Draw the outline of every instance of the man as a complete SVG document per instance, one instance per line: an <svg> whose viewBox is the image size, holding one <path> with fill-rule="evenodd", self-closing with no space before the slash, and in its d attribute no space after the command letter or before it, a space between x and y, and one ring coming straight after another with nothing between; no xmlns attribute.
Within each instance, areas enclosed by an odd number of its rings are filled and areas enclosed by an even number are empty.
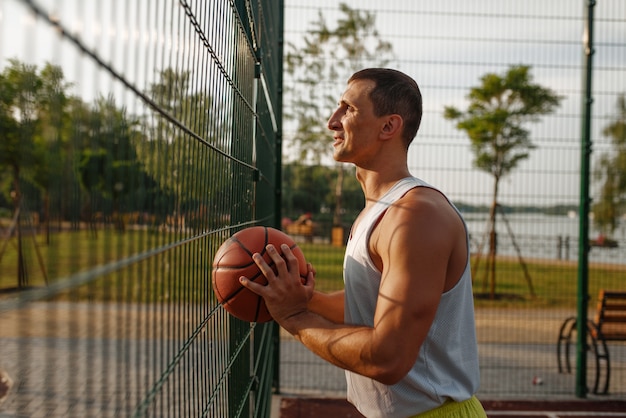
<svg viewBox="0 0 626 418"><path fill-rule="evenodd" d="M288 248L281 248L284 260L271 244L267 250L276 264L276 275L257 253L254 258L268 280L266 287L241 278L243 285L262 296L275 320L317 355L346 370L349 400L368 418L445 417L487 417L475 395L479 382L479 375L469 260L469 243L467 230L459 213L442 193L409 174L407 162L408 149L419 128L422 112L421 94L415 81L401 72L389 69L366 69L353 74L327 126L333 133L334 160L353 164L366 199L365 207L354 223L348 241L344 263L345 290L330 295L314 291L315 272L310 264L307 284L301 284L296 259Z"/></svg>

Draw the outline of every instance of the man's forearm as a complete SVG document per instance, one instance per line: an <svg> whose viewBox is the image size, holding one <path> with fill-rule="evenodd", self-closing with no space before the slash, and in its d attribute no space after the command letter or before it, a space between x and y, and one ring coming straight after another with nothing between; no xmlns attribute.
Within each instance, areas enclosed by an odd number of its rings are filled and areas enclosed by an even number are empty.
<svg viewBox="0 0 626 418"><path fill-rule="evenodd" d="M324 293L316 291L307 306L310 311L323 317L332 322L340 324L344 323L344 290L331 293Z"/></svg>

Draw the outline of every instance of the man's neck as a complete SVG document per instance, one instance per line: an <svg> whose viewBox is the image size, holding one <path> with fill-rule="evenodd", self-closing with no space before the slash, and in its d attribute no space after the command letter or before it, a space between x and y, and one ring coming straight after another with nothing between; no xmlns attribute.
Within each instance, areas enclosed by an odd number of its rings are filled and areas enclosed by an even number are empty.
<svg viewBox="0 0 626 418"><path fill-rule="evenodd" d="M360 183L366 199L366 205L370 202L374 202L380 199L395 183L403 178L411 176L410 172L406 168L402 169L397 169L379 172L375 171L365 170L357 167L356 172L357 179Z"/></svg>

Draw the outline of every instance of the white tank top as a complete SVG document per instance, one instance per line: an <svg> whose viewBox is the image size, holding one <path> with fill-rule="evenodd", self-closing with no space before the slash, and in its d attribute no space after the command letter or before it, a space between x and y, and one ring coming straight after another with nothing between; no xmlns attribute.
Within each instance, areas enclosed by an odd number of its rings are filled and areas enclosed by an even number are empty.
<svg viewBox="0 0 626 418"><path fill-rule="evenodd" d="M346 370L348 398L366 418L404 418L436 408L449 399L460 401L470 398L479 388L479 371L470 266L469 239L466 231L467 249L467 264L460 280L453 288L443 294L432 325L425 340L420 349L417 361L407 375L398 383L390 386ZM359 221L348 242L344 262L345 300L345 323L350 324L372 326L380 284L381 274L369 256L368 245L369 238L377 221L389 206L415 187L433 187L419 179L408 177L397 182ZM411 343L411 336L407 335L406 343Z"/></svg>

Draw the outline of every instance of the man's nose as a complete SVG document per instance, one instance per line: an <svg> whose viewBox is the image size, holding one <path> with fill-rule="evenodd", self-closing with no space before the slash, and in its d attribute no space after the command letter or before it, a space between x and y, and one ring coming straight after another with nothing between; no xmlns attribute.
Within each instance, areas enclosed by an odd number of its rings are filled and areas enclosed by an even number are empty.
<svg viewBox="0 0 626 418"><path fill-rule="evenodd" d="M336 110L330 117L327 123L327 125L328 129L333 131L340 130L341 128L341 123Z"/></svg>

